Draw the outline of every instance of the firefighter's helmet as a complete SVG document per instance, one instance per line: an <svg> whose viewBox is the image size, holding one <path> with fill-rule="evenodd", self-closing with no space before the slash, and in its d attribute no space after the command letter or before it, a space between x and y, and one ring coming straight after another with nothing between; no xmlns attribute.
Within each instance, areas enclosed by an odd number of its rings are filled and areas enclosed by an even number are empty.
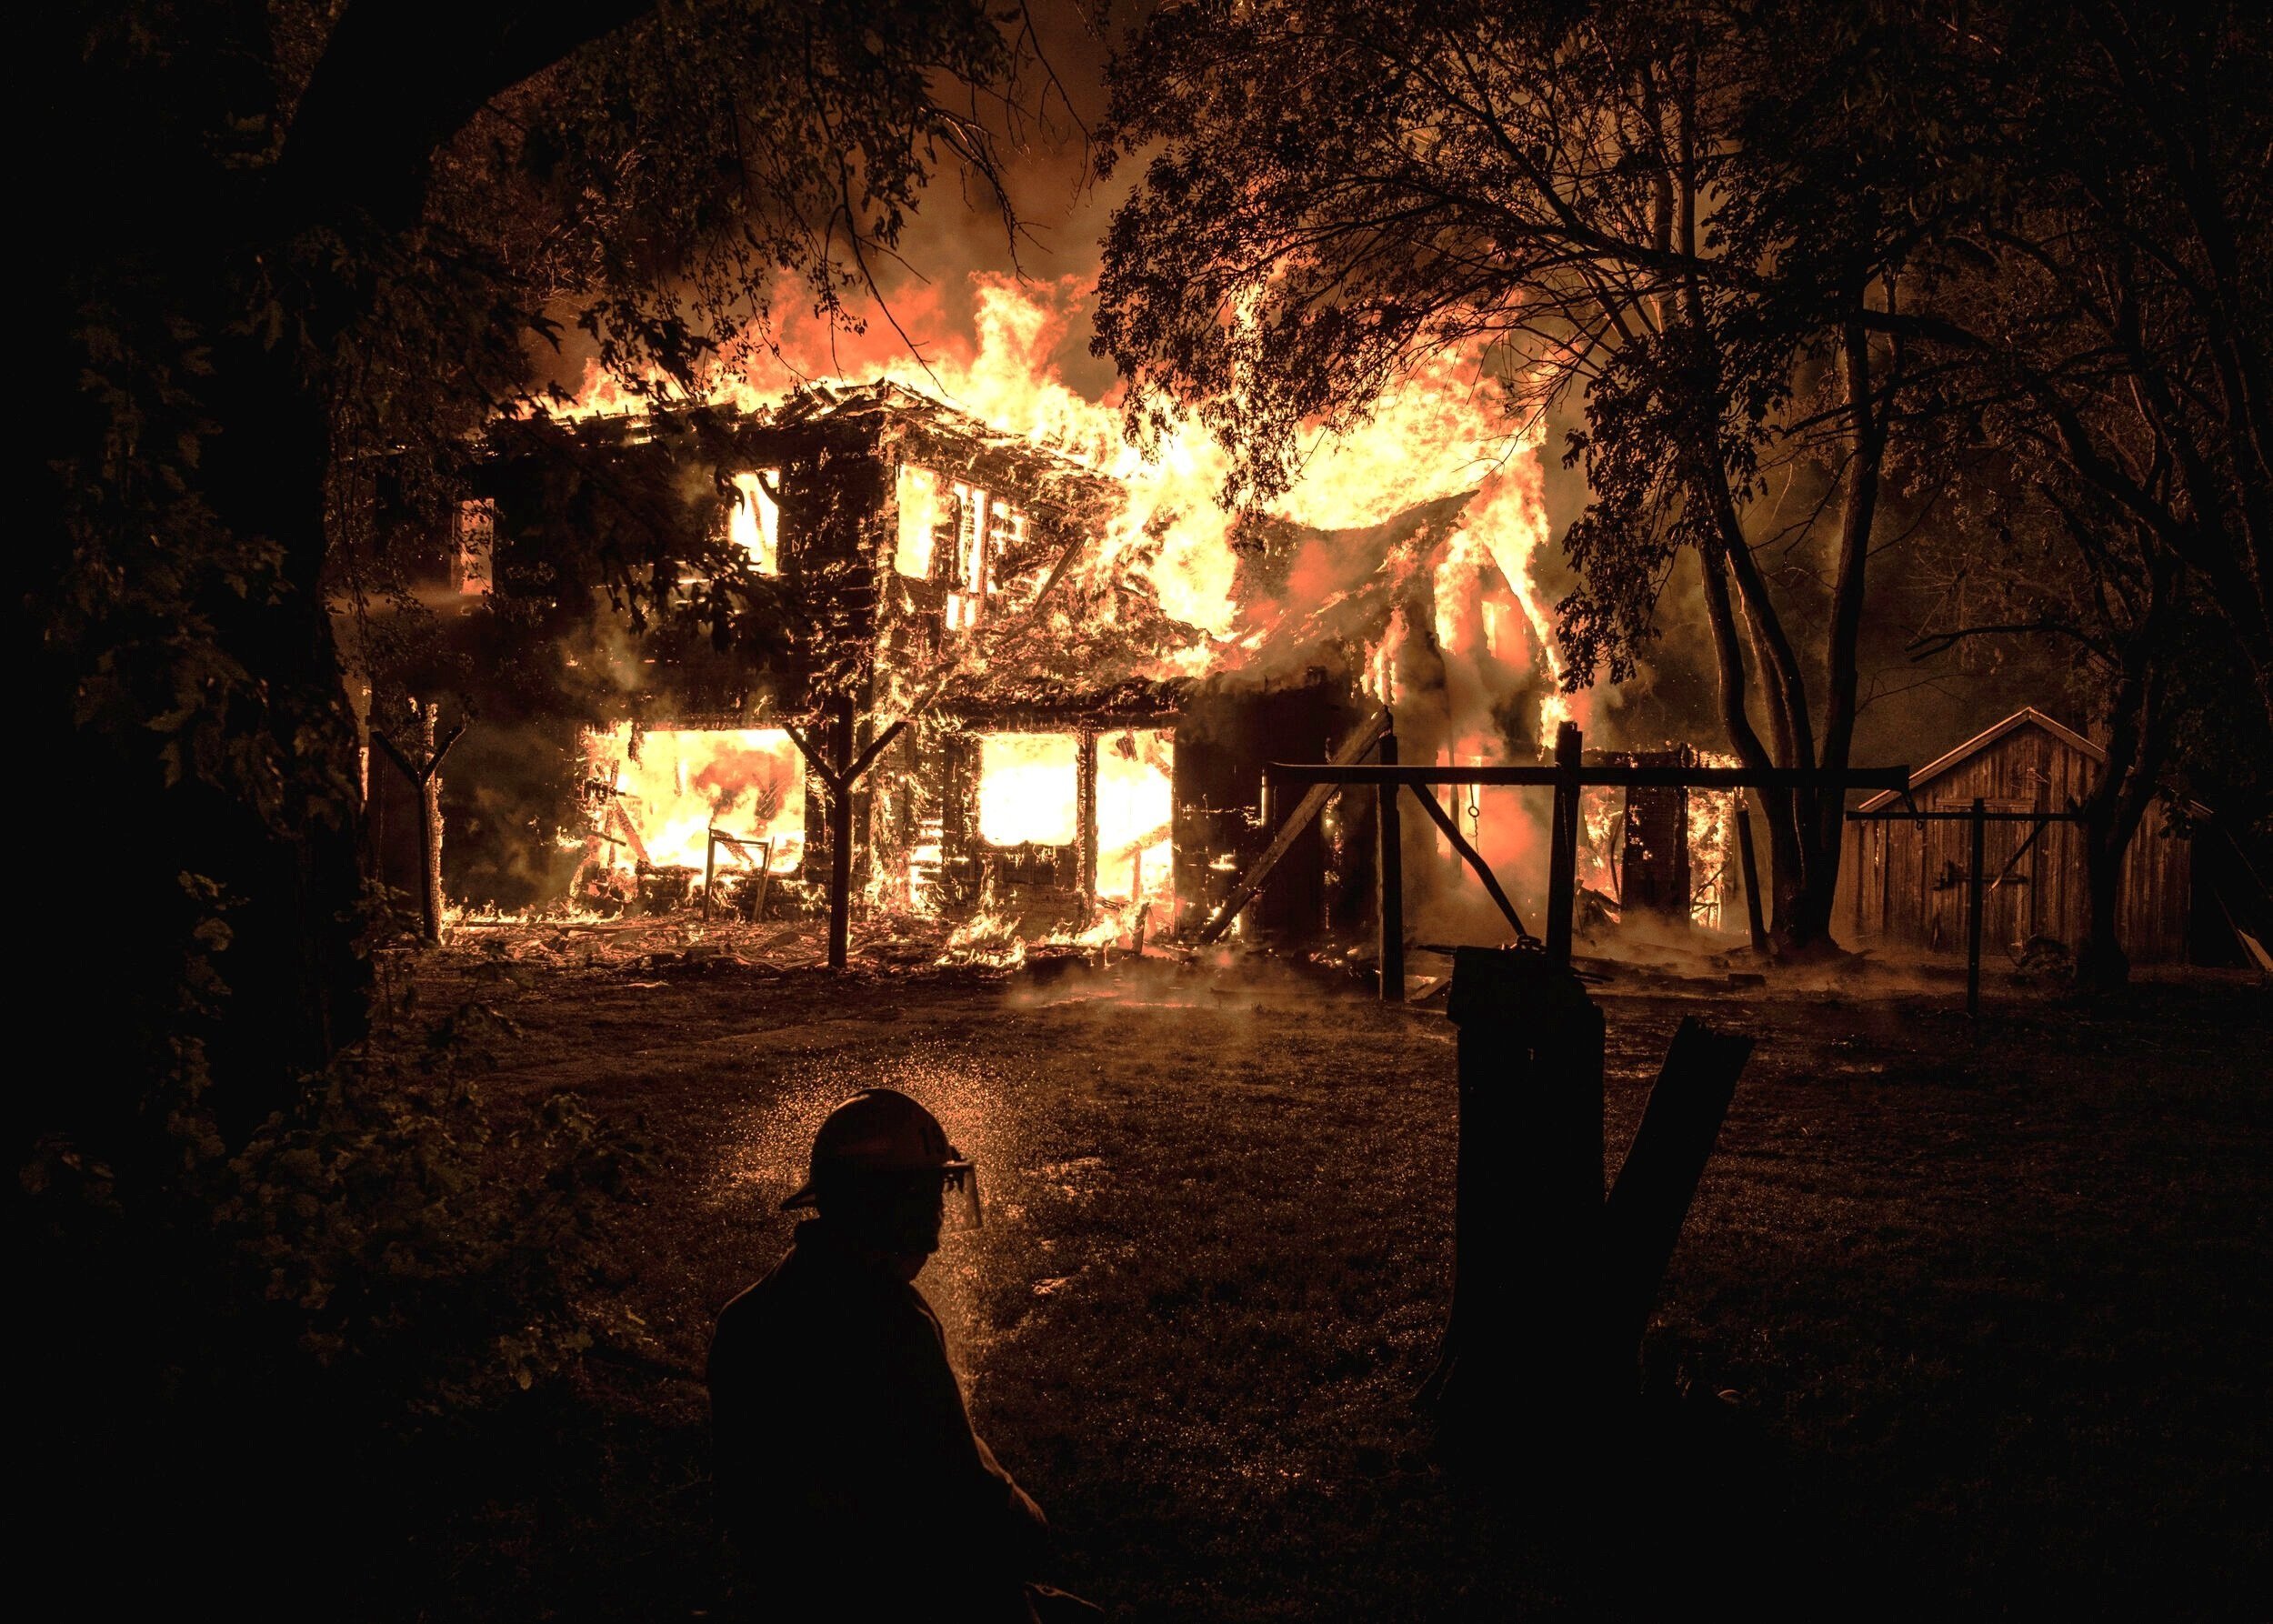
<svg viewBox="0 0 2273 1624"><path fill-rule="evenodd" d="M838 1105L823 1122L813 1142L806 1182L781 1204L784 1210L841 1206L840 1197L857 1202L886 1188L918 1186L957 1197L963 1220L976 1227L980 1214L975 1166L950 1143L942 1127L929 1110L910 1097L889 1088L866 1088Z"/></svg>

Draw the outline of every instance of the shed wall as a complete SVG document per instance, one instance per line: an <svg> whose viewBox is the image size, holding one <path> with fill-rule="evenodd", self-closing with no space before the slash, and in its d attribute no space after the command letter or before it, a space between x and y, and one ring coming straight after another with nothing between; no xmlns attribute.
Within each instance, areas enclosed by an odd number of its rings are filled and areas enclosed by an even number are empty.
<svg viewBox="0 0 2273 1624"><path fill-rule="evenodd" d="M1933 952L1964 952L1970 827L1963 821L1850 821L1846 829L1836 927L1855 947L1898 943ZM1984 870L1992 885L1984 901L1984 949L2018 951L2031 937L2050 937L2075 947L2082 941L2087 902L2083 833L2070 823L2047 824L2032 842L2028 824L1988 825ZM2084 797L2099 767L2089 757L2038 727L2023 725L1913 789L1913 800L1922 810L1964 810L1979 797L1992 811L2056 811ZM2118 937L2133 960L2144 963L2181 961L2186 957L2190 890L2190 842L2169 832L2159 807L2149 809L2126 858L2118 918Z"/></svg>

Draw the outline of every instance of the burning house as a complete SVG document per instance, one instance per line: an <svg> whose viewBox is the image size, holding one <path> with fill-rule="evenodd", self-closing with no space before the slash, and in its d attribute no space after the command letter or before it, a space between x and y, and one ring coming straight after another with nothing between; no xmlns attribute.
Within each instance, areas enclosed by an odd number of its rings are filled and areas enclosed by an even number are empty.
<svg viewBox="0 0 2273 1624"><path fill-rule="evenodd" d="M545 722L556 807L537 817L486 815L480 766L444 775L437 796L452 895L481 904L477 875L520 859L483 847L551 840L546 890L515 899L608 912L695 907L758 918L841 905L874 919L934 919L976 950L1048 936L1133 945L1194 931L1212 916L1294 808L1266 805L1265 762L1324 759L1394 707L1406 761L1523 761L1565 712L1537 603L1495 535L1518 517L1536 546L1537 492L1500 482L1410 503L1379 522L1338 528L1284 516L1244 520L1194 581L1167 517L1088 462L882 381L808 386L759 410L724 406L517 423L500 437L483 499L466 505L440 593L471 617L543 617L561 548L606 546L645 491L706 498L648 506L706 526L779 605L786 629L776 654L754 667L702 655L613 651L614 714ZM1591 889L1611 916L1626 891L1651 916L1717 926L1727 887L1727 808L1683 803L1590 809ZM1268 886L1240 909L1241 929L1292 938L1364 924L1372 915L1376 857L1369 797L1346 795L1282 843ZM1401 837L1418 927L1447 935L1497 924L1443 836L1414 822ZM1540 814L1518 791L1482 789L1455 808L1461 826L1521 897L1542 883ZM406 888L416 807L376 817L387 877ZM521 682L593 680L564 647L558 669ZM461 661L484 715L480 655ZM392 783L375 787L375 812L407 793Z"/></svg>

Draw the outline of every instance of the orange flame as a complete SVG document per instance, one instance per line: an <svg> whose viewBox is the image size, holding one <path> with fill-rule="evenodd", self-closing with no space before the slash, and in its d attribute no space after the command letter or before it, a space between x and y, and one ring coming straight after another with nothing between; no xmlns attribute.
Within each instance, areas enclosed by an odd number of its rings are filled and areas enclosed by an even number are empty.
<svg viewBox="0 0 2273 1624"><path fill-rule="evenodd" d="M1226 452L1197 423L1185 423L1147 457L1125 439L1117 387L1092 399L1066 384L1053 360L1094 291L1093 276L1031 283L977 273L970 332L952 331L937 292L926 286L856 333L796 314L767 333L746 332L704 385L705 400L763 411L800 384L819 380L888 381L933 396L999 429L1049 447L1121 483L1127 501L1086 566L1102 572L1129 566L1147 578L1165 612L1199 635L1167 666L1187 673L1220 667L1237 656L1220 645L1232 630L1238 558L1230 544L1232 517L1216 504L1230 466ZM1512 436L1502 389L1484 374L1480 349L1437 356L1389 388L1362 424L1313 435L1294 486L1269 506L1275 516L1324 529L1378 525L1424 500L1479 489L1465 526L1513 586L1536 647L1551 651L1545 614L1530 581L1529 562L1547 533L1537 460L1538 428ZM590 364L576 399L557 409L564 418L634 412L672 394L665 380L649 378L643 391ZM899 336L903 329L916 339L920 357Z"/></svg>

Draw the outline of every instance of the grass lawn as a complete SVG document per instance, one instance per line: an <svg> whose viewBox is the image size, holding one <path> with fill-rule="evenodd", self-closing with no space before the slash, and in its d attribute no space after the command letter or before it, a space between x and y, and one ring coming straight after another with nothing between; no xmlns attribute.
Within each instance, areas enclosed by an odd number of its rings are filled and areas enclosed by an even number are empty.
<svg viewBox="0 0 2273 1624"><path fill-rule="evenodd" d="M1448 1301L1455 1036L1438 1004L1397 1010L1289 971L1180 972L1159 963L1052 978L646 965L445 955L421 973L429 1005L483 997L521 1028L490 1092L502 1101L573 1088L605 1117L639 1123L656 1156L625 1223L626 1292L651 1338L590 1358L579 1393L526 1425L540 1468L473 1487L433 1528L430 1556L451 1575L433 1616L685 1619L712 1604L702 1358L716 1308L776 1259L792 1225L774 1206L798 1179L812 1128L846 1092L886 1082L925 1099L981 1166L987 1224L950 1242L919 1281L946 1322L978 1427L1058 1527L1056 1580L1132 1619L1278 1619L1638 1615L1707 1603L1756 1612L1887 1616L1924 1611L2265 1616L2268 1483L2273 1003L2239 983L2148 984L2112 1004L2002 995L1975 1032L1948 991L1874 997L1609 983L1608 1154L1619 1158L1674 1023L1693 1012L1759 1038L1673 1265L1649 1352L1665 1398L1638 1432L1604 1436L1600 1476L1575 1481L1517 1457L1447 1469L1409 1397L1431 1366Z"/></svg>

